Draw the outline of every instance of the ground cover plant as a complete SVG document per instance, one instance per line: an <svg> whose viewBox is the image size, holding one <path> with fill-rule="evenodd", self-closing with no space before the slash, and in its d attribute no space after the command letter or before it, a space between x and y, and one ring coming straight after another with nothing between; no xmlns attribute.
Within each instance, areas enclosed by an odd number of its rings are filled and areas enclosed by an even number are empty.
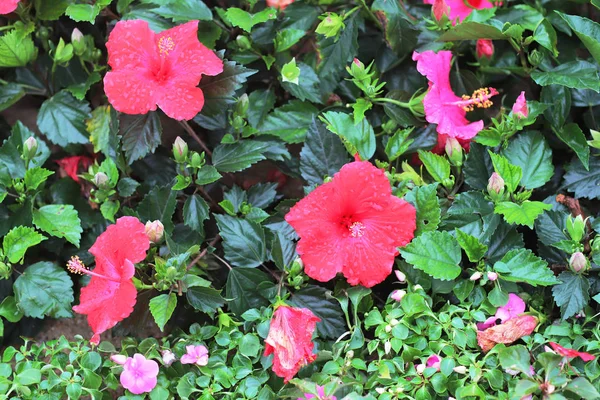
<svg viewBox="0 0 600 400"><path fill-rule="evenodd" d="M550 399L600 399L600 154L600 25L598 0L205 0L0 0L0 338L0 397L10 399Z"/></svg>

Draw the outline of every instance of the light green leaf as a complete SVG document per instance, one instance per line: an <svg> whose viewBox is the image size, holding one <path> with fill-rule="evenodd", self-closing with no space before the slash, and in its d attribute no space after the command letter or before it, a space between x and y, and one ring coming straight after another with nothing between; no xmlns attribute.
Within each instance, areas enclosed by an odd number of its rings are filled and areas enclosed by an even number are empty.
<svg viewBox="0 0 600 400"><path fill-rule="evenodd" d="M242 28L246 32L250 33L253 27L257 24L276 18L277 14L276 10L272 8L267 8L256 14L251 14L239 8L233 7L228 7L225 15L228 21L234 26Z"/></svg>
<svg viewBox="0 0 600 400"><path fill-rule="evenodd" d="M402 257L416 268L422 270L436 279L445 280L452 280L456 278L460 275L461 271L460 263L461 259L461 251L457 240L445 231L431 231L424 233L415 239L401 250Z"/></svg>
<svg viewBox="0 0 600 400"><path fill-rule="evenodd" d="M161 331L164 331L164 327L168 321L171 317L176 307L177 303L177 297L175 293L168 294L162 294L157 296L153 298L149 301L149 309L156 323Z"/></svg>
<svg viewBox="0 0 600 400"><path fill-rule="evenodd" d="M515 165L511 164L506 157L494 153L490 150L487 150L490 156L495 170L503 179L510 193L514 192L521 181L523 173L520 167Z"/></svg>
<svg viewBox="0 0 600 400"><path fill-rule="evenodd" d="M441 41L476 40L479 39L502 40L506 40L507 36L497 27L488 24L477 22L464 22L459 24L458 24L443 34L437 39Z"/></svg>
<svg viewBox="0 0 600 400"><path fill-rule="evenodd" d="M20 263L23 259L27 249L36 245L47 239L46 237L36 232L33 227L18 226L11 229L3 238L3 249L5 257L12 263Z"/></svg>
<svg viewBox="0 0 600 400"><path fill-rule="evenodd" d="M553 207L551 205L536 201L530 201L526 200L521 205L510 202L503 202L497 203L494 209L495 213L503 215L506 222L512 224L525 225L533 229L533 225L537 217L545 210L549 210Z"/></svg>
<svg viewBox="0 0 600 400"><path fill-rule="evenodd" d="M577 395L582 399L596 399L600 398L600 393L586 378L582 377L577 377L567 384L567 385L564 389Z"/></svg>
<svg viewBox="0 0 600 400"><path fill-rule="evenodd" d="M502 279L513 282L523 282L535 286L548 286L560 283L546 262L535 255L529 250L522 248L512 250L506 253L502 259L494 264L493 269L500 273Z"/></svg>
<svg viewBox="0 0 600 400"><path fill-rule="evenodd" d="M19 321L23 318L23 314L18 308L14 296L6 296L0 305L0 315L10 322L14 323Z"/></svg>
<svg viewBox="0 0 600 400"><path fill-rule="evenodd" d="M57 266L50 262L38 262L28 267L17 279L14 284L15 298L19 309L23 312L25 316L36 318L42 318L46 315L55 318L63 318L72 316L71 305L74 299L72 285L72 281L65 269Z"/></svg>
<svg viewBox="0 0 600 400"><path fill-rule="evenodd" d="M267 258L265 234L263 229L260 225L250 221L226 215L215 215L220 232L224 244L225 256L233 265L240 267L253 268L258 266L264 262Z"/></svg>
<svg viewBox="0 0 600 400"><path fill-rule="evenodd" d="M281 78L283 83L289 83L294 85L298 85L298 79L300 75L300 69L297 65L294 57L290 62L284 64L281 70ZM287 86L292 87L292 85ZM305 99L300 99L303 100Z"/></svg>
<svg viewBox="0 0 600 400"><path fill-rule="evenodd" d="M526 132L517 136L515 140L511 141L508 147L503 154L510 163L521 168L522 172L522 178L519 184L527 189L532 189L540 187L550 180L554 172L554 167L552 163L552 152L542 134L538 132Z"/></svg>
<svg viewBox="0 0 600 400"><path fill-rule="evenodd" d="M358 152L362 160L369 160L375 152L376 144L374 131L369 122L365 119L355 125L352 115L339 112L329 111L323 114L322 120L327 123L327 129L336 134L341 138L351 155L353 155Z"/></svg>
<svg viewBox="0 0 600 400"><path fill-rule="evenodd" d="M444 157L427 151L420 150L418 151L419 157L429 174L433 177L435 181L441 183L449 179L450 175L450 164L448 160Z"/></svg>
<svg viewBox="0 0 600 400"><path fill-rule="evenodd" d="M94 147L94 152L101 152L108 157L115 153L114 149L117 147L118 141L119 122L117 112L109 105L104 106L100 106L93 110L91 118L86 121L86 127L89 134L89 139Z"/></svg>
<svg viewBox="0 0 600 400"><path fill-rule="evenodd" d="M55 237L64 238L78 248L82 232L81 223L77 212L72 205L68 204L67 205L55 204L53 205L47 205L33 211L33 222L36 227Z"/></svg>
<svg viewBox="0 0 600 400"><path fill-rule="evenodd" d="M48 177L54 174L54 172L40 167L35 167L27 170L25 174L24 181L26 187L28 191L33 191L37 189L40 185L46 181Z"/></svg>
<svg viewBox="0 0 600 400"><path fill-rule="evenodd" d="M14 29L0 37L0 67L21 67L25 66L36 57L38 52L30 35L24 37L18 30Z"/></svg>
<svg viewBox="0 0 600 400"><path fill-rule="evenodd" d="M42 104L37 119L37 123L40 130L50 141L61 146L77 143L82 144L88 143L88 135L85 122L91 116L89 104L85 101L80 101L76 99L68 92L63 90L59 92Z"/></svg>
<svg viewBox="0 0 600 400"><path fill-rule="evenodd" d="M466 233L459 229L455 229L456 237L457 240L462 249L466 251L465 252L469 260L474 263L478 262L484 256L489 247L483 244L475 237Z"/></svg>

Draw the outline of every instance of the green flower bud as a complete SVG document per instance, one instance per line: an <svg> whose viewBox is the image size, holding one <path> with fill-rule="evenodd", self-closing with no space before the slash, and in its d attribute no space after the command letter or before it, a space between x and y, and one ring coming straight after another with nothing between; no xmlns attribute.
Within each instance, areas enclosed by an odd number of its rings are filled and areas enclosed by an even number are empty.
<svg viewBox="0 0 600 400"><path fill-rule="evenodd" d="M25 140L23 150L23 158L27 160L32 160L35 156L37 154L38 144L37 140L32 136Z"/></svg>
<svg viewBox="0 0 600 400"><path fill-rule="evenodd" d="M108 183L109 183L109 179L107 175L106 174L102 172L98 172L94 177L94 184L100 189L104 189L106 188Z"/></svg>
<svg viewBox="0 0 600 400"><path fill-rule="evenodd" d="M182 163L186 161L188 153L188 146L186 142L180 137L178 136L175 140L173 144L173 154L175 159L177 163Z"/></svg>

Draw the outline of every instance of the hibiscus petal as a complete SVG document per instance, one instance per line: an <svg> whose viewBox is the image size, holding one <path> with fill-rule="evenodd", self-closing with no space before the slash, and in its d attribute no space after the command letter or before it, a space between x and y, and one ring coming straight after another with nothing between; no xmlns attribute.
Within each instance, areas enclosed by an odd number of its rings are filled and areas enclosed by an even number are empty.
<svg viewBox="0 0 600 400"><path fill-rule="evenodd" d="M162 91L162 95L157 105L171 118L178 120L189 120L195 117L201 110L204 104L204 96L201 89L184 83L176 82L166 86Z"/></svg>
<svg viewBox="0 0 600 400"><path fill-rule="evenodd" d="M128 21L119 21L111 32L106 46L108 51L108 64L114 69L142 70L146 70L152 60L158 58L158 50L155 44L155 34L149 27L148 23L143 20L130 20Z"/></svg>
<svg viewBox="0 0 600 400"><path fill-rule="evenodd" d="M157 93L156 86L152 80L145 78L143 74L132 70L118 71L113 70L107 73L104 79L104 90L109 101L116 110L128 114L146 114L147 112L156 110L156 99Z"/></svg>
<svg viewBox="0 0 600 400"><path fill-rule="evenodd" d="M469 4L468 6L464 0L446 0L447 5L450 7L450 20L453 21L453 25L457 25L455 19L459 19L461 21L468 17L474 9L480 9L491 8L495 6L488 0L466 0Z"/></svg>
<svg viewBox="0 0 600 400"><path fill-rule="evenodd" d="M202 74L214 76L223 72L223 61L212 51L199 42L197 35L198 27L198 21L192 21L164 31L156 35L156 45L160 50L164 45L165 41L168 41L168 48L163 51L163 56L166 56L171 63L173 79L181 83L185 82L189 85L196 86L199 82Z"/></svg>
<svg viewBox="0 0 600 400"><path fill-rule="evenodd" d="M0 0L0 14L8 14L16 10L17 7L20 0Z"/></svg>

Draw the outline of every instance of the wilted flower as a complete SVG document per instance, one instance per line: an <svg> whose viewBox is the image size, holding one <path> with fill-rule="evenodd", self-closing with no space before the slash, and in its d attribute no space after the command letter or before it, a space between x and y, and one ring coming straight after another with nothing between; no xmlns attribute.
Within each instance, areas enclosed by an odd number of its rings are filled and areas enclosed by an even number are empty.
<svg viewBox="0 0 600 400"><path fill-rule="evenodd" d="M479 39L476 43L476 49L477 57L480 58L486 58L491 59L494 53L494 47L493 42L492 40L484 39Z"/></svg>
<svg viewBox="0 0 600 400"><path fill-rule="evenodd" d="M367 161L356 161L344 165L331 181L320 186L290 209L285 219L296 231L301 238L297 246L297 251L303 261L306 274L312 278L322 282L329 281L340 272L344 274L350 284L371 287L381 282L391 273L398 247L404 246L412 240L416 226L416 211L412 205L392 194L389 181L382 169L377 168Z"/></svg>
<svg viewBox="0 0 600 400"><path fill-rule="evenodd" d="M569 260L569 265L571 268L573 272L578 273L587 270L588 266L588 261L586 257L583 253L579 252L574 252L571 256Z"/></svg>
<svg viewBox="0 0 600 400"><path fill-rule="evenodd" d="M8 14L16 10L17 7L20 0L0 0L0 15L7 14Z"/></svg>
<svg viewBox="0 0 600 400"><path fill-rule="evenodd" d="M183 355L180 360L182 364L195 364L199 366L204 366L208 364L208 360L209 356L208 354L208 350L205 346L201 345L187 345L186 348L186 354Z"/></svg>
<svg viewBox="0 0 600 400"><path fill-rule="evenodd" d="M516 100L513 106L512 111L514 116L518 118L526 118L528 115L528 107L525 96L525 92L523 91L522 91Z"/></svg>
<svg viewBox="0 0 600 400"><path fill-rule="evenodd" d="M162 239L164 232L164 225L158 220L153 221L147 221L145 225L145 232L149 240L154 243L158 243Z"/></svg>
<svg viewBox="0 0 600 400"><path fill-rule="evenodd" d="M172 351L168 350L165 350L161 351L163 365L169 366L176 360L176 356L175 355Z"/></svg>
<svg viewBox="0 0 600 400"><path fill-rule="evenodd" d="M505 305L498 308L496 312L495 316L489 318L483 323L477 324L478 330L484 330L490 327L495 325L497 320L500 319L501 323L505 323L512 318L516 317L524 312L526 307L525 303L517 294L510 293L508 297L508 301Z"/></svg>
<svg viewBox="0 0 600 400"><path fill-rule="evenodd" d="M398 302L400 302L402 299L407 293L405 290L394 290L391 294L390 298L391 297L394 300Z"/></svg>
<svg viewBox="0 0 600 400"><path fill-rule="evenodd" d="M549 342L550 345L555 352L560 355L567 358L573 358L580 357L584 361L593 361L595 358L595 356L589 353L584 352L580 352L572 349L566 348L554 342Z"/></svg>
<svg viewBox="0 0 600 400"><path fill-rule="evenodd" d="M116 110L128 114L144 114L157 109L157 105L171 118L179 120L188 120L193 118L204 106L204 96L202 90L197 87L202 75L219 75L223 70L223 61L197 40L198 21L192 21L158 33L153 32L145 20L122 20L117 23L111 33L106 45L108 52L108 63L113 69L104 76L104 89L109 101Z"/></svg>
<svg viewBox="0 0 600 400"><path fill-rule="evenodd" d="M439 371L440 369L442 358L435 354L432 355L427 358L426 363L426 367L429 368L434 368Z"/></svg>
<svg viewBox="0 0 600 400"><path fill-rule="evenodd" d="M100 234L89 251L95 257L96 263L95 270L91 271L86 268L76 255L67 264L68 269L74 273L90 275L91 279L89 284L81 289L80 304L73 307L74 312L87 315L88 322L94 334L90 341L93 345L99 343L101 333L113 327L119 322L130 315L136 302L137 291L132 281L135 270L134 264L144 260L149 246L149 240L145 233L144 225L135 217L121 217L112 225L108 226L104 233Z"/></svg>
<svg viewBox="0 0 600 400"><path fill-rule="evenodd" d="M276 308L270 324L269 333L265 343L265 348L264 357L274 353L273 364L273 370L275 374L283 378L286 383L293 378L298 371L305 365L314 361L316 356L313 352L314 344L312 340L312 336L317 322L320 322L320 318L316 317L309 309L303 308L295 308L283 305Z"/></svg>
<svg viewBox="0 0 600 400"><path fill-rule="evenodd" d="M90 157L84 156L70 156L57 160L56 162L61 168L67 176L68 176L76 182L79 182L78 172L81 170L87 170L93 161Z"/></svg>
<svg viewBox="0 0 600 400"><path fill-rule="evenodd" d="M523 315L511 319L502 324L491 327L483 331L477 331L477 342L484 352L491 350L497 343L510 344L522 337L530 335L534 330L538 322L537 318L529 315Z"/></svg>
<svg viewBox="0 0 600 400"><path fill-rule="evenodd" d="M136 354L132 357L127 357L123 355L114 355L110 357L112 361L123 366L123 371L120 376L120 381L123 387L134 394L150 393L156 385L159 368L157 361L147 359L141 354Z"/></svg>

